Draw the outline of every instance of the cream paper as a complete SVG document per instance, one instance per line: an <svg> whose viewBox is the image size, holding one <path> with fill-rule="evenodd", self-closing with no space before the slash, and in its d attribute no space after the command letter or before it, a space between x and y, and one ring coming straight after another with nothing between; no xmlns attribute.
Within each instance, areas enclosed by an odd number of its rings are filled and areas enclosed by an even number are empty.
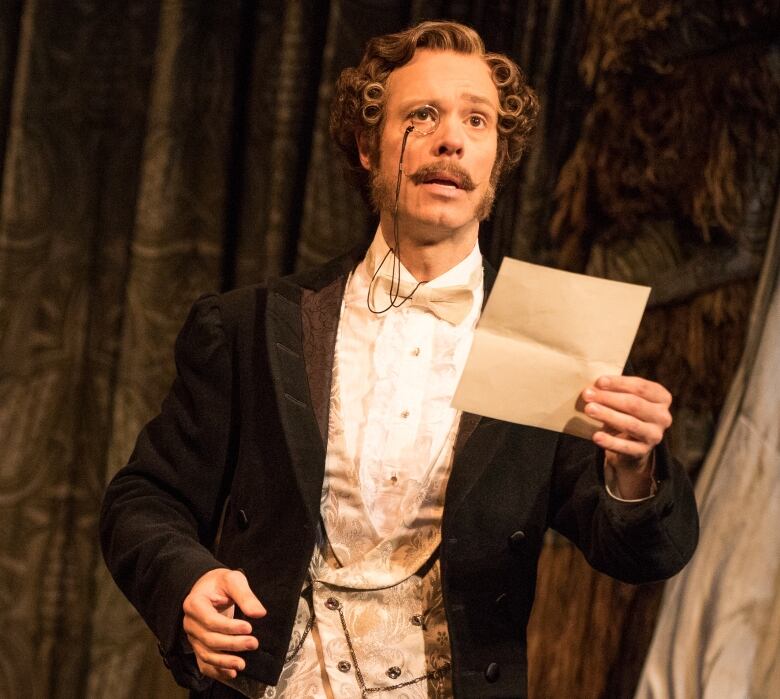
<svg viewBox="0 0 780 699"><path fill-rule="evenodd" d="M486 416L590 438L602 424L582 413L581 392L601 375L622 375L651 288L561 271L504 257L496 281L476 329L473 344L453 401L454 408Z"/></svg>

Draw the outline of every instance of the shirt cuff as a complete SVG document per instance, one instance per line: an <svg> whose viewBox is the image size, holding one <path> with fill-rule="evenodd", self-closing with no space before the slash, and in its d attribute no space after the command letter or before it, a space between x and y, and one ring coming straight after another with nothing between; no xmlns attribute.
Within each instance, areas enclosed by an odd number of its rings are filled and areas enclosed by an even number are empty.
<svg viewBox="0 0 780 699"><path fill-rule="evenodd" d="M651 454L652 463L650 468L651 486L650 493L646 496L639 498L629 499L622 497L617 480L617 475L614 469L606 467L606 459L604 464L605 486L607 494L613 499L621 502L632 503L642 502L651 499L657 494L658 484L654 476L655 472L655 454L654 450Z"/></svg>

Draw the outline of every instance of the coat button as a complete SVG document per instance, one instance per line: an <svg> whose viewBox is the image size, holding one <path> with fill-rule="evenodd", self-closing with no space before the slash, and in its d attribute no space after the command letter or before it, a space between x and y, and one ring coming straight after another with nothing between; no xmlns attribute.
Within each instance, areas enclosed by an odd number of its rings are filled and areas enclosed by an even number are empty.
<svg viewBox="0 0 780 699"><path fill-rule="evenodd" d="M351 668L351 664L347 661L342 660L338 662L337 667L340 672L345 673L349 672Z"/></svg>
<svg viewBox="0 0 780 699"><path fill-rule="evenodd" d="M416 614L411 617L411 621L412 625L416 626L421 627L424 625L424 619L422 614Z"/></svg>
<svg viewBox="0 0 780 699"><path fill-rule="evenodd" d="M485 678L487 682L492 683L496 682L499 678L500 674L500 669L498 664L492 661L486 668L484 674Z"/></svg>
<svg viewBox="0 0 780 699"><path fill-rule="evenodd" d="M244 509L239 509L237 512L237 517L239 528L243 530L247 529L249 525L249 519L247 514Z"/></svg>
<svg viewBox="0 0 780 699"><path fill-rule="evenodd" d="M515 551L519 550L522 546L526 537L525 533L521 530L517 530L508 537L508 543L510 548Z"/></svg>

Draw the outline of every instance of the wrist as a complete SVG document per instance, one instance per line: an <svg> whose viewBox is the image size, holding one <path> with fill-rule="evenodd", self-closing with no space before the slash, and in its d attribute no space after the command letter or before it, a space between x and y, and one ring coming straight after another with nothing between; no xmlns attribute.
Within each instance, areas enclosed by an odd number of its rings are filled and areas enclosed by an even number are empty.
<svg viewBox="0 0 780 699"><path fill-rule="evenodd" d="M654 477L655 467L654 451L640 460L627 461L610 452L605 452L604 467L604 474L605 484L610 494L620 499L629 500L639 500L653 496L658 488Z"/></svg>

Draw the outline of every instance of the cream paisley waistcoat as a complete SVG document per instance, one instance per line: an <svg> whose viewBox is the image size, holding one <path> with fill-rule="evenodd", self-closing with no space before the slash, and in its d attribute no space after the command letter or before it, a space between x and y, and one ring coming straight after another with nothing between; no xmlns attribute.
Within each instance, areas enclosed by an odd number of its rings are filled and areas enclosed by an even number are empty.
<svg viewBox="0 0 780 699"><path fill-rule="evenodd" d="M410 484L401 507L400 519L394 531L384 539L377 534L362 499L357 462L347 454L340 405L338 373L334 368L331 392L326 463L321 503L322 520L317 544L309 569L309 581L304 585L285 667L276 687L266 686L241 676L229 684L247 696L268 699L299 699L312 698L361 699L377 694L395 699L442 699L452 696L450 672L450 646L442 598L438 551L445 494L460 414L456 415L444 445L420 482Z"/></svg>

